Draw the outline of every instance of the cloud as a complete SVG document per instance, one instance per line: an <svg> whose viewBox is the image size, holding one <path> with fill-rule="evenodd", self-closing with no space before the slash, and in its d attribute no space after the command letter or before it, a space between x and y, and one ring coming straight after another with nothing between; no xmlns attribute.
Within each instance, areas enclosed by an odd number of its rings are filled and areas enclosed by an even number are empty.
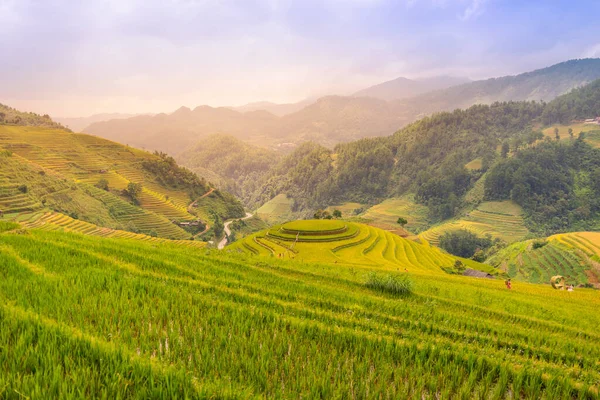
<svg viewBox="0 0 600 400"><path fill-rule="evenodd" d="M467 21L471 19L474 19L480 16L484 11L484 6L487 0L472 0L471 2L460 16L459 18L463 21Z"/></svg>

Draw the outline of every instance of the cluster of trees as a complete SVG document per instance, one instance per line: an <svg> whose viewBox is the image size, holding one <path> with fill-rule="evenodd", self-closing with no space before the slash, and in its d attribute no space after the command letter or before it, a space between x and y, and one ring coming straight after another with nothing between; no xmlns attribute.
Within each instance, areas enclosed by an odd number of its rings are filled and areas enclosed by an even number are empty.
<svg viewBox="0 0 600 400"><path fill-rule="evenodd" d="M0 124L6 124L28 126L36 126L61 129L69 131L66 127L52 120L48 114L42 115L30 112L22 112L13 108L0 103Z"/></svg>
<svg viewBox="0 0 600 400"><path fill-rule="evenodd" d="M316 211L314 215L313 214L314 219L338 219L342 218L342 213L339 209L335 209L330 213L331 212L324 210L320 209Z"/></svg>
<svg viewBox="0 0 600 400"><path fill-rule="evenodd" d="M143 168L152 173L161 185L178 190L186 190L192 200L202 195L208 191L210 187L205 180L186 168L178 166L174 158L162 152L154 152L155 158L147 159L142 162Z"/></svg>
<svg viewBox="0 0 600 400"><path fill-rule="evenodd" d="M486 257L484 252L494 244L490 236L480 237L469 231L461 228L460 230L448 231L441 236L439 243L440 247L454 255L465 258L472 258L477 261L483 262Z"/></svg>
<svg viewBox="0 0 600 400"><path fill-rule="evenodd" d="M485 198L491 200L511 199L523 207L528 217L529 228L542 234L548 234L578 227L585 230L588 223L595 223L594 219L600 211L600 150L593 148L583 140L583 135L577 139L560 141L548 140L531 149L523 150L510 159L503 160L489 170L485 183Z"/></svg>
<svg viewBox="0 0 600 400"><path fill-rule="evenodd" d="M139 196L142 192L143 188L142 184L140 183L129 182L126 189L123 190L123 195L124 195L130 198L135 205L139 204Z"/></svg>
<svg viewBox="0 0 600 400"><path fill-rule="evenodd" d="M211 135L186 151L177 156L178 161L200 175L206 175L222 188L240 197L243 201L248 202L259 188L265 177L278 163L282 158L281 154L269 149L253 146L243 142L235 137L227 135ZM211 173L215 177L210 177Z"/></svg>

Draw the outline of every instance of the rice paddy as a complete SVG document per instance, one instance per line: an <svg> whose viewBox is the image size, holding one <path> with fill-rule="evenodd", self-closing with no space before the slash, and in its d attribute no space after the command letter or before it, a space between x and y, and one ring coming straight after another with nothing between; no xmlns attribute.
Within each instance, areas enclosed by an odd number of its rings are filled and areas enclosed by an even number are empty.
<svg viewBox="0 0 600 400"><path fill-rule="evenodd" d="M367 265L383 270L417 271L417 270L441 273L443 268L451 268L458 258L443 252L437 248L416 243L384 230L363 224L351 222L330 220L303 220L276 226L247 237L225 248L229 252L286 259L294 259L309 262L325 262L341 265ZM487 265L471 262L473 268L484 270L493 274L495 270Z"/></svg>
<svg viewBox="0 0 600 400"><path fill-rule="evenodd" d="M199 217L187 211L191 200L184 190L173 190L159 183L142 165L144 160L153 159L154 155L89 135L69 133L65 131L31 127L1 125L0 130L0 150L7 152L0 160L0 210L15 217L22 213L37 213L48 209L76 216L90 223L113 229L117 229L174 239L189 239L191 235L171 222L193 220ZM139 206L133 205L121 195L130 182L142 184L142 191L138 198ZM101 180L108 182L109 192L94 187ZM200 210L200 218L207 220L212 216ZM26 191L22 189L23 184L28 187Z"/></svg>
<svg viewBox="0 0 600 400"><path fill-rule="evenodd" d="M96 237L55 231L6 231L0 237L0 398L368 398L596 399L600 382L599 294L593 290L557 291L546 285L516 283L509 292L501 281L448 275L431 266L446 255L398 237L384 245L388 232L361 226L361 234L350 241L364 240L363 244L338 249L335 253L385 253L423 262L408 273L380 265L306 262L194 249L173 243ZM383 289L371 282L411 288L401 296ZM382 273L404 275L384 279ZM333 242L337 248L349 241ZM298 243L298 247L323 244Z"/></svg>
<svg viewBox="0 0 600 400"><path fill-rule="evenodd" d="M428 224L427 216L428 210L426 206L415 203L412 196L404 196L400 198L387 199L381 203L367 209L360 217L368 224L386 230L405 235L410 235L401 226L397 224L398 217L404 217L408 222L404 228L410 232L414 233L418 233L427 228Z"/></svg>
<svg viewBox="0 0 600 400"><path fill-rule="evenodd" d="M279 194L256 210L256 215L266 222L270 224L282 223L293 218L292 206L293 200L284 194Z"/></svg>
<svg viewBox="0 0 600 400"><path fill-rule="evenodd" d="M433 227L419 235L420 238L434 245L438 245L440 236L447 231L466 229L480 236L490 235L494 238L499 238L507 243L511 243L522 240L530 233L524 224L522 210L518 205L511 201L502 201L500 202L484 202L478 205L476 209L468 213L460 219L447 222L437 226Z"/></svg>
<svg viewBox="0 0 600 400"><path fill-rule="evenodd" d="M487 263L497 267L507 273L509 276L535 283L549 283L552 276L557 275L564 276L569 284L581 284L588 283L600 288L600 233L594 232L576 232L554 235L544 240L538 239L515 243L493 256Z"/></svg>

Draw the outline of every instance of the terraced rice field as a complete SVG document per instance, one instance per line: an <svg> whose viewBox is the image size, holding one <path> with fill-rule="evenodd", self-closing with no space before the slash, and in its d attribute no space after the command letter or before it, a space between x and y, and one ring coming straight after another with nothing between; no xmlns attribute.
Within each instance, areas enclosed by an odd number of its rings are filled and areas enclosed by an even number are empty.
<svg viewBox="0 0 600 400"><path fill-rule="evenodd" d="M553 140L555 137L555 128L559 128L559 135L562 140L571 138L568 133L569 128L573 129L574 137L577 138L580 132L587 132L591 131L598 130L598 125L591 124L587 124L579 123L581 124L561 125L555 125L547 128L543 130L544 135L552 138Z"/></svg>
<svg viewBox="0 0 600 400"><path fill-rule="evenodd" d="M398 234L403 231L397 223L398 217L402 217L408 220L408 224L404 228L411 232L416 233L420 232L428 226L427 216L428 210L425 206L415 203L411 196L403 196L405 197L388 199L377 205L371 207L360 215L369 225L375 226L385 230L397 231Z"/></svg>
<svg viewBox="0 0 600 400"><path fill-rule="evenodd" d="M78 193L68 191L81 189L94 199L88 200L100 200L107 208L103 217L107 225L114 227L118 223L125 229L148 234L153 233L165 238L185 239L191 236L171 221L191 220L198 218L188 212L189 199L185 193L165 188L152 180L140 163L152 155L92 136L38 128L6 126L0 126L0 147L12 151L12 156L3 158L0 173L0 209L8 215L41 210L45 207L40 203L39 198L59 195L60 191L65 191L64 200L69 200ZM141 183L143 188L140 198L141 208L132 205L115 194L126 188L130 182ZM35 196L19 192L17 182L30 182L31 190L36 191ZM112 193L97 189L93 186L101 179L107 180ZM49 183L37 173L53 177L53 185L44 193L43 186ZM59 199L55 209L63 211ZM90 221L100 223L100 218ZM6 179L9 174L13 180Z"/></svg>
<svg viewBox="0 0 600 400"><path fill-rule="evenodd" d="M97 236L111 238L121 238L132 239L155 242L172 242L193 247L200 248L205 247L206 243L197 241L187 240L171 240L135 233L128 231L111 229L98 226L87 222L72 218L66 215L54 212L48 212L44 213L37 213L28 218L25 214L20 218L20 222L23 227L30 229L34 228L45 231L60 231L78 233L86 235Z"/></svg>
<svg viewBox="0 0 600 400"><path fill-rule="evenodd" d="M482 167L482 159L480 158L476 159L475 159L466 164L465 163L465 168L469 169L470 170L480 170Z"/></svg>
<svg viewBox="0 0 600 400"><path fill-rule="evenodd" d="M432 244L439 245L439 239L445 232L462 229L466 229L480 236L484 236L489 233L493 238L499 238L508 243L512 243L524 239L529 232L524 223L521 208L511 201L504 201L500 202L485 202L480 204L475 210L470 212L464 217L458 220L450 221L434 227L420 234L420 238Z"/></svg>
<svg viewBox="0 0 600 400"><path fill-rule="evenodd" d="M477 279L444 274L429 265L436 259L426 248L400 238L386 239L389 233L366 227L362 243L336 252L377 253L406 258L417 264L408 275L414 283L413 295L401 297L368 288L365 283L369 273L382 270L383 266L302 262L194 249L178 245L30 230L29 234L1 233L0 240L0 347L0 373L0 398L253 398L468 399L597 399L600 380L599 294L593 290L555 291L548 286L517 283L508 291L501 280ZM388 273L405 274L390 267Z"/></svg>
<svg viewBox="0 0 600 400"><path fill-rule="evenodd" d="M292 218L292 213L291 208L293 201L284 194L280 194L275 197L260 207L255 213L259 217L266 222L270 224L279 223L283 222Z"/></svg>
<svg viewBox="0 0 600 400"><path fill-rule="evenodd" d="M247 237L225 248L234 253L242 252L251 255L268 256L285 259L294 259L312 262L326 262L343 265L368 265L384 269L410 271L419 270L440 271L444 267L453 267L457 257L449 255L434 247L419 244L378 228L358 223L326 220L308 220L288 223ZM474 263L474 268L480 268L494 273L493 269L481 264Z"/></svg>
<svg viewBox="0 0 600 400"><path fill-rule="evenodd" d="M591 259L578 249L584 249L588 242L577 237L576 233L550 237L546 245L536 249L532 248L535 240L516 243L502 250L486 262L507 272L509 276L534 283L542 283L549 284L552 276L561 275L565 277L568 283L573 284L590 283L597 283L600 276L600 269L595 268ZM587 247L585 251L592 251Z"/></svg>

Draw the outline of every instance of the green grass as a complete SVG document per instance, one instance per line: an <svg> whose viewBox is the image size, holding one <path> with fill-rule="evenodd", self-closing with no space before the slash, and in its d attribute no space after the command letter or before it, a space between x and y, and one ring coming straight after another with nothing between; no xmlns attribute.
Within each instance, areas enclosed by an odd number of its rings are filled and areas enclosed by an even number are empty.
<svg viewBox="0 0 600 400"><path fill-rule="evenodd" d="M396 269L384 272L384 266L302 262L193 249L173 244L99 238L74 234L31 230L28 234L0 233L0 398L435 398L546 399L598 398L600 343L597 293L591 290L555 291L548 286L517 283L507 292L501 280L480 280L446 274L423 266L407 273L412 284L412 295L403 297L364 286L372 272L397 274ZM418 252L422 246L401 239L382 247L382 240L371 250L429 264L434 254ZM392 234L369 227L375 236Z"/></svg>
<svg viewBox="0 0 600 400"><path fill-rule="evenodd" d="M576 139L581 131L586 133L585 140L593 146L598 147L600 146L599 134L598 134L600 130L598 125L593 124L589 124L577 123L579 124L561 125L555 125L547 128L543 130L544 135L553 139L555 139L555 128L559 128L559 137L563 140L570 139L568 132L569 128L573 129L574 138Z"/></svg>
<svg viewBox="0 0 600 400"><path fill-rule="evenodd" d="M0 233L13 230L20 228L20 225L17 223L9 221L4 221L0 220Z"/></svg>

